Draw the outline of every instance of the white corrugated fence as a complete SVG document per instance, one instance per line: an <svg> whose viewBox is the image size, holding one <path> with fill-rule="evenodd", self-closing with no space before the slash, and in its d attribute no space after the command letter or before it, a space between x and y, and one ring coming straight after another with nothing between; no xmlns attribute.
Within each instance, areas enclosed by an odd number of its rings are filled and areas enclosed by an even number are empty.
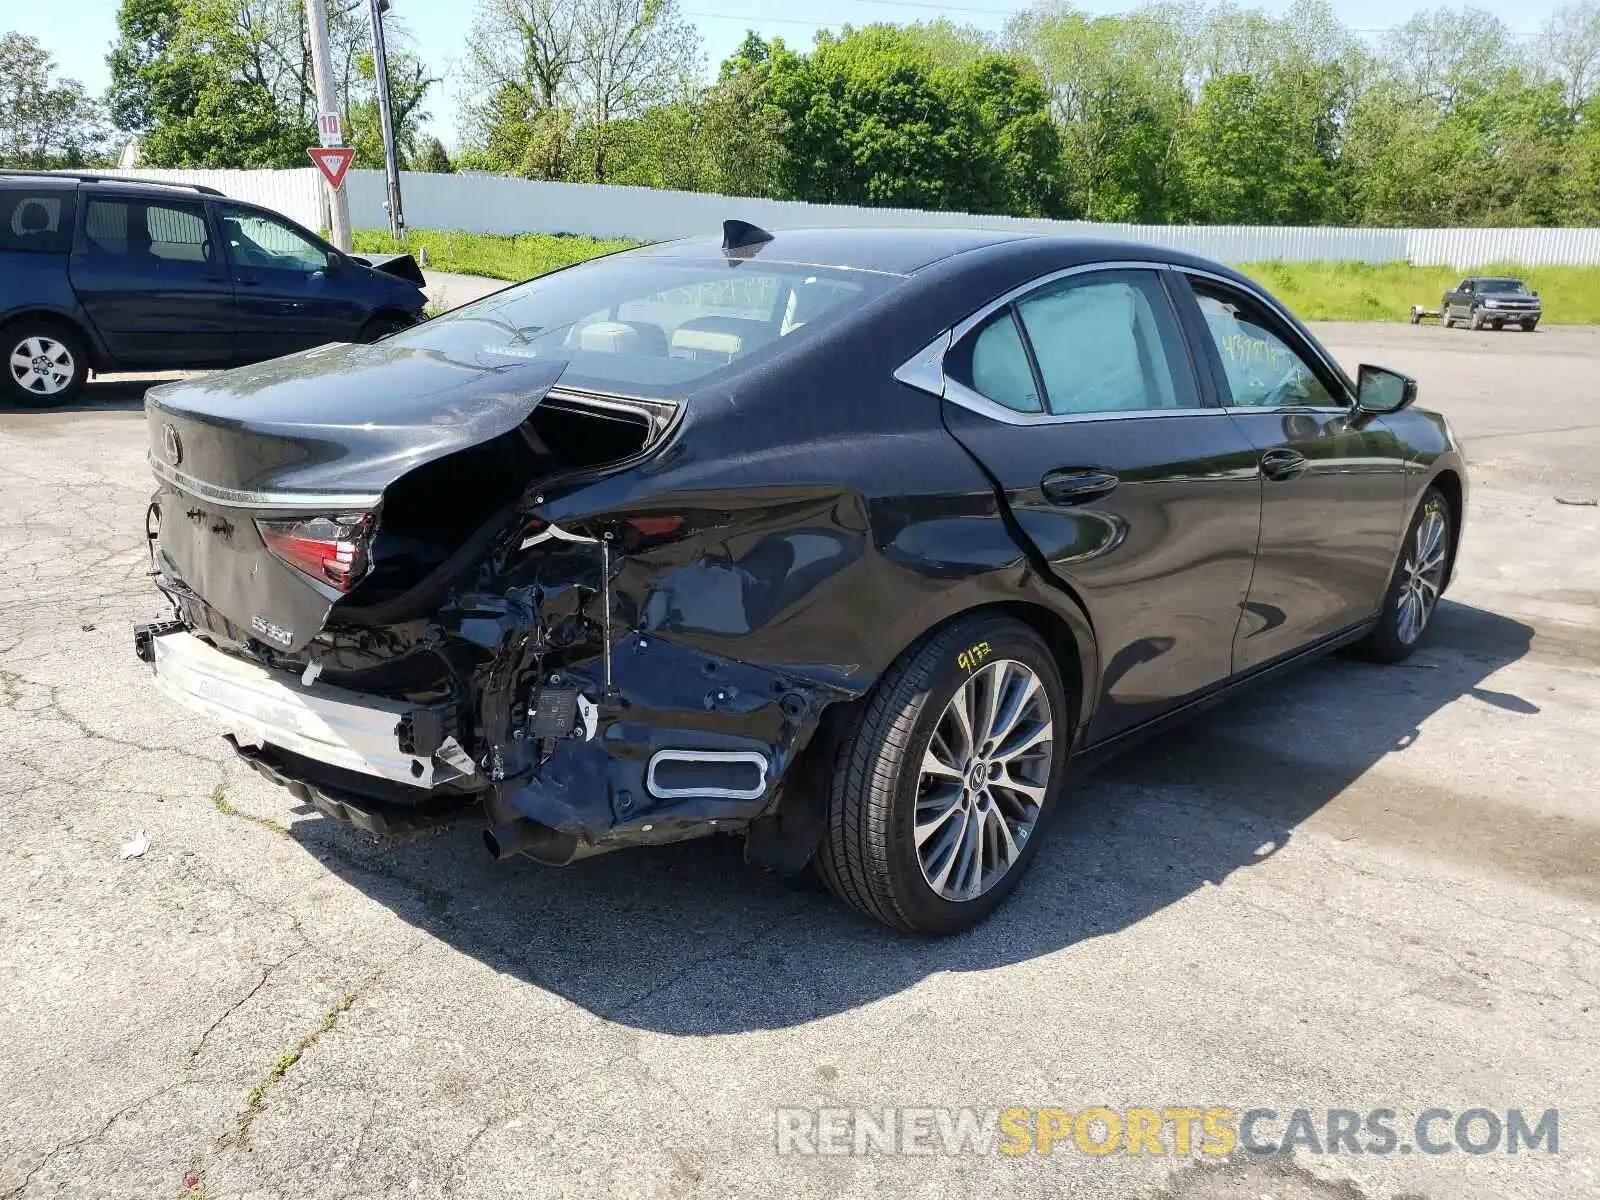
<svg viewBox="0 0 1600 1200"><path fill-rule="evenodd" d="M403 203L409 227L498 234L565 233L655 241L720 231L722 220L735 217L772 229L825 225L959 227L1090 235L1160 244L1224 262L1309 261L1407 262L1469 269L1502 262L1526 265L1600 265L1600 228L1474 228L1466 229L1117 225L1113 224L819 204L603 185L556 183L480 174L429 174L402 172ZM326 209L316 169L270 171L118 171L119 175L204 184L276 210L309 227L326 228ZM354 169L347 178L352 221L357 229L387 229L383 172Z"/></svg>

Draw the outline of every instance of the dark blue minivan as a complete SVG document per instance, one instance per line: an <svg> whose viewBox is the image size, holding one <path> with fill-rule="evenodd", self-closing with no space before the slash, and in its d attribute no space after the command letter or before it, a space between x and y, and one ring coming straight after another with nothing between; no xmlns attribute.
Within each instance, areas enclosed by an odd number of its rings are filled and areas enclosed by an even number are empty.
<svg viewBox="0 0 1600 1200"><path fill-rule="evenodd" d="M81 388L89 373L225 367L261 361L326 343L371 341L423 319L423 274L410 255L356 258L271 210L229 199L213 188L80 174L0 172L0 399L35 405L64 403Z"/></svg>

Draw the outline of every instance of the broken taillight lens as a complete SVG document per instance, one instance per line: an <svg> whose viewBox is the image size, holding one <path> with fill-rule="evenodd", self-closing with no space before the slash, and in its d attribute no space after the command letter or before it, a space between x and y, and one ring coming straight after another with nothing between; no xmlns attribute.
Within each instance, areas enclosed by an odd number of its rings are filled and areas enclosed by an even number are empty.
<svg viewBox="0 0 1600 1200"><path fill-rule="evenodd" d="M367 575L372 565L370 549L373 529L371 517L357 516L303 518L287 520L257 520L256 524L267 548L276 558L316 579L346 593Z"/></svg>

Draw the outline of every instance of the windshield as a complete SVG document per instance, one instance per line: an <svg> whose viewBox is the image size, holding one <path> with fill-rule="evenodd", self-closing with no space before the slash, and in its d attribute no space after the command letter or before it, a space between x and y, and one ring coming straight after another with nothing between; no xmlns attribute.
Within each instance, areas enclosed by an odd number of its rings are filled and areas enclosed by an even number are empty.
<svg viewBox="0 0 1600 1200"><path fill-rule="evenodd" d="M704 382L737 363L796 342L880 294L899 280L881 274L752 261L666 259L622 254L536 278L394 336L390 344L434 351L463 364L492 368L517 360L567 361L561 382L568 386L646 396L671 394Z"/></svg>
<svg viewBox="0 0 1600 1200"><path fill-rule="evenodd" d="M1528 290L1522 281L1515 279L1481 279L1478 285L1478 289L1481 293L1526 295Z"/></svg>

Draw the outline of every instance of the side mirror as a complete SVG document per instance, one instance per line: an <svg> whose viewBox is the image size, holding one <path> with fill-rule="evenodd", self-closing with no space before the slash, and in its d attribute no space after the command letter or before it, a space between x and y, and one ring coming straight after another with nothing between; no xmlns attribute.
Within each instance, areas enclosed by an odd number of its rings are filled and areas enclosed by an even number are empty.
<svg viewBox="0 0 1600 1200"><path fill-rule="evenodd" d="M342 256L336 253L327 254L326 275L333 276L340 274L344 268L344 262Z"/></svg>
<svg viewBox="0 0 1600 1200"><path fill-rule="evenodd" d="M1384 415L1402 410L1415 402L1417 395L1417 383L1414 378L1386 368L1363 364L1358 369L1357 408L1362 413L1370 415Z"/></svg>

